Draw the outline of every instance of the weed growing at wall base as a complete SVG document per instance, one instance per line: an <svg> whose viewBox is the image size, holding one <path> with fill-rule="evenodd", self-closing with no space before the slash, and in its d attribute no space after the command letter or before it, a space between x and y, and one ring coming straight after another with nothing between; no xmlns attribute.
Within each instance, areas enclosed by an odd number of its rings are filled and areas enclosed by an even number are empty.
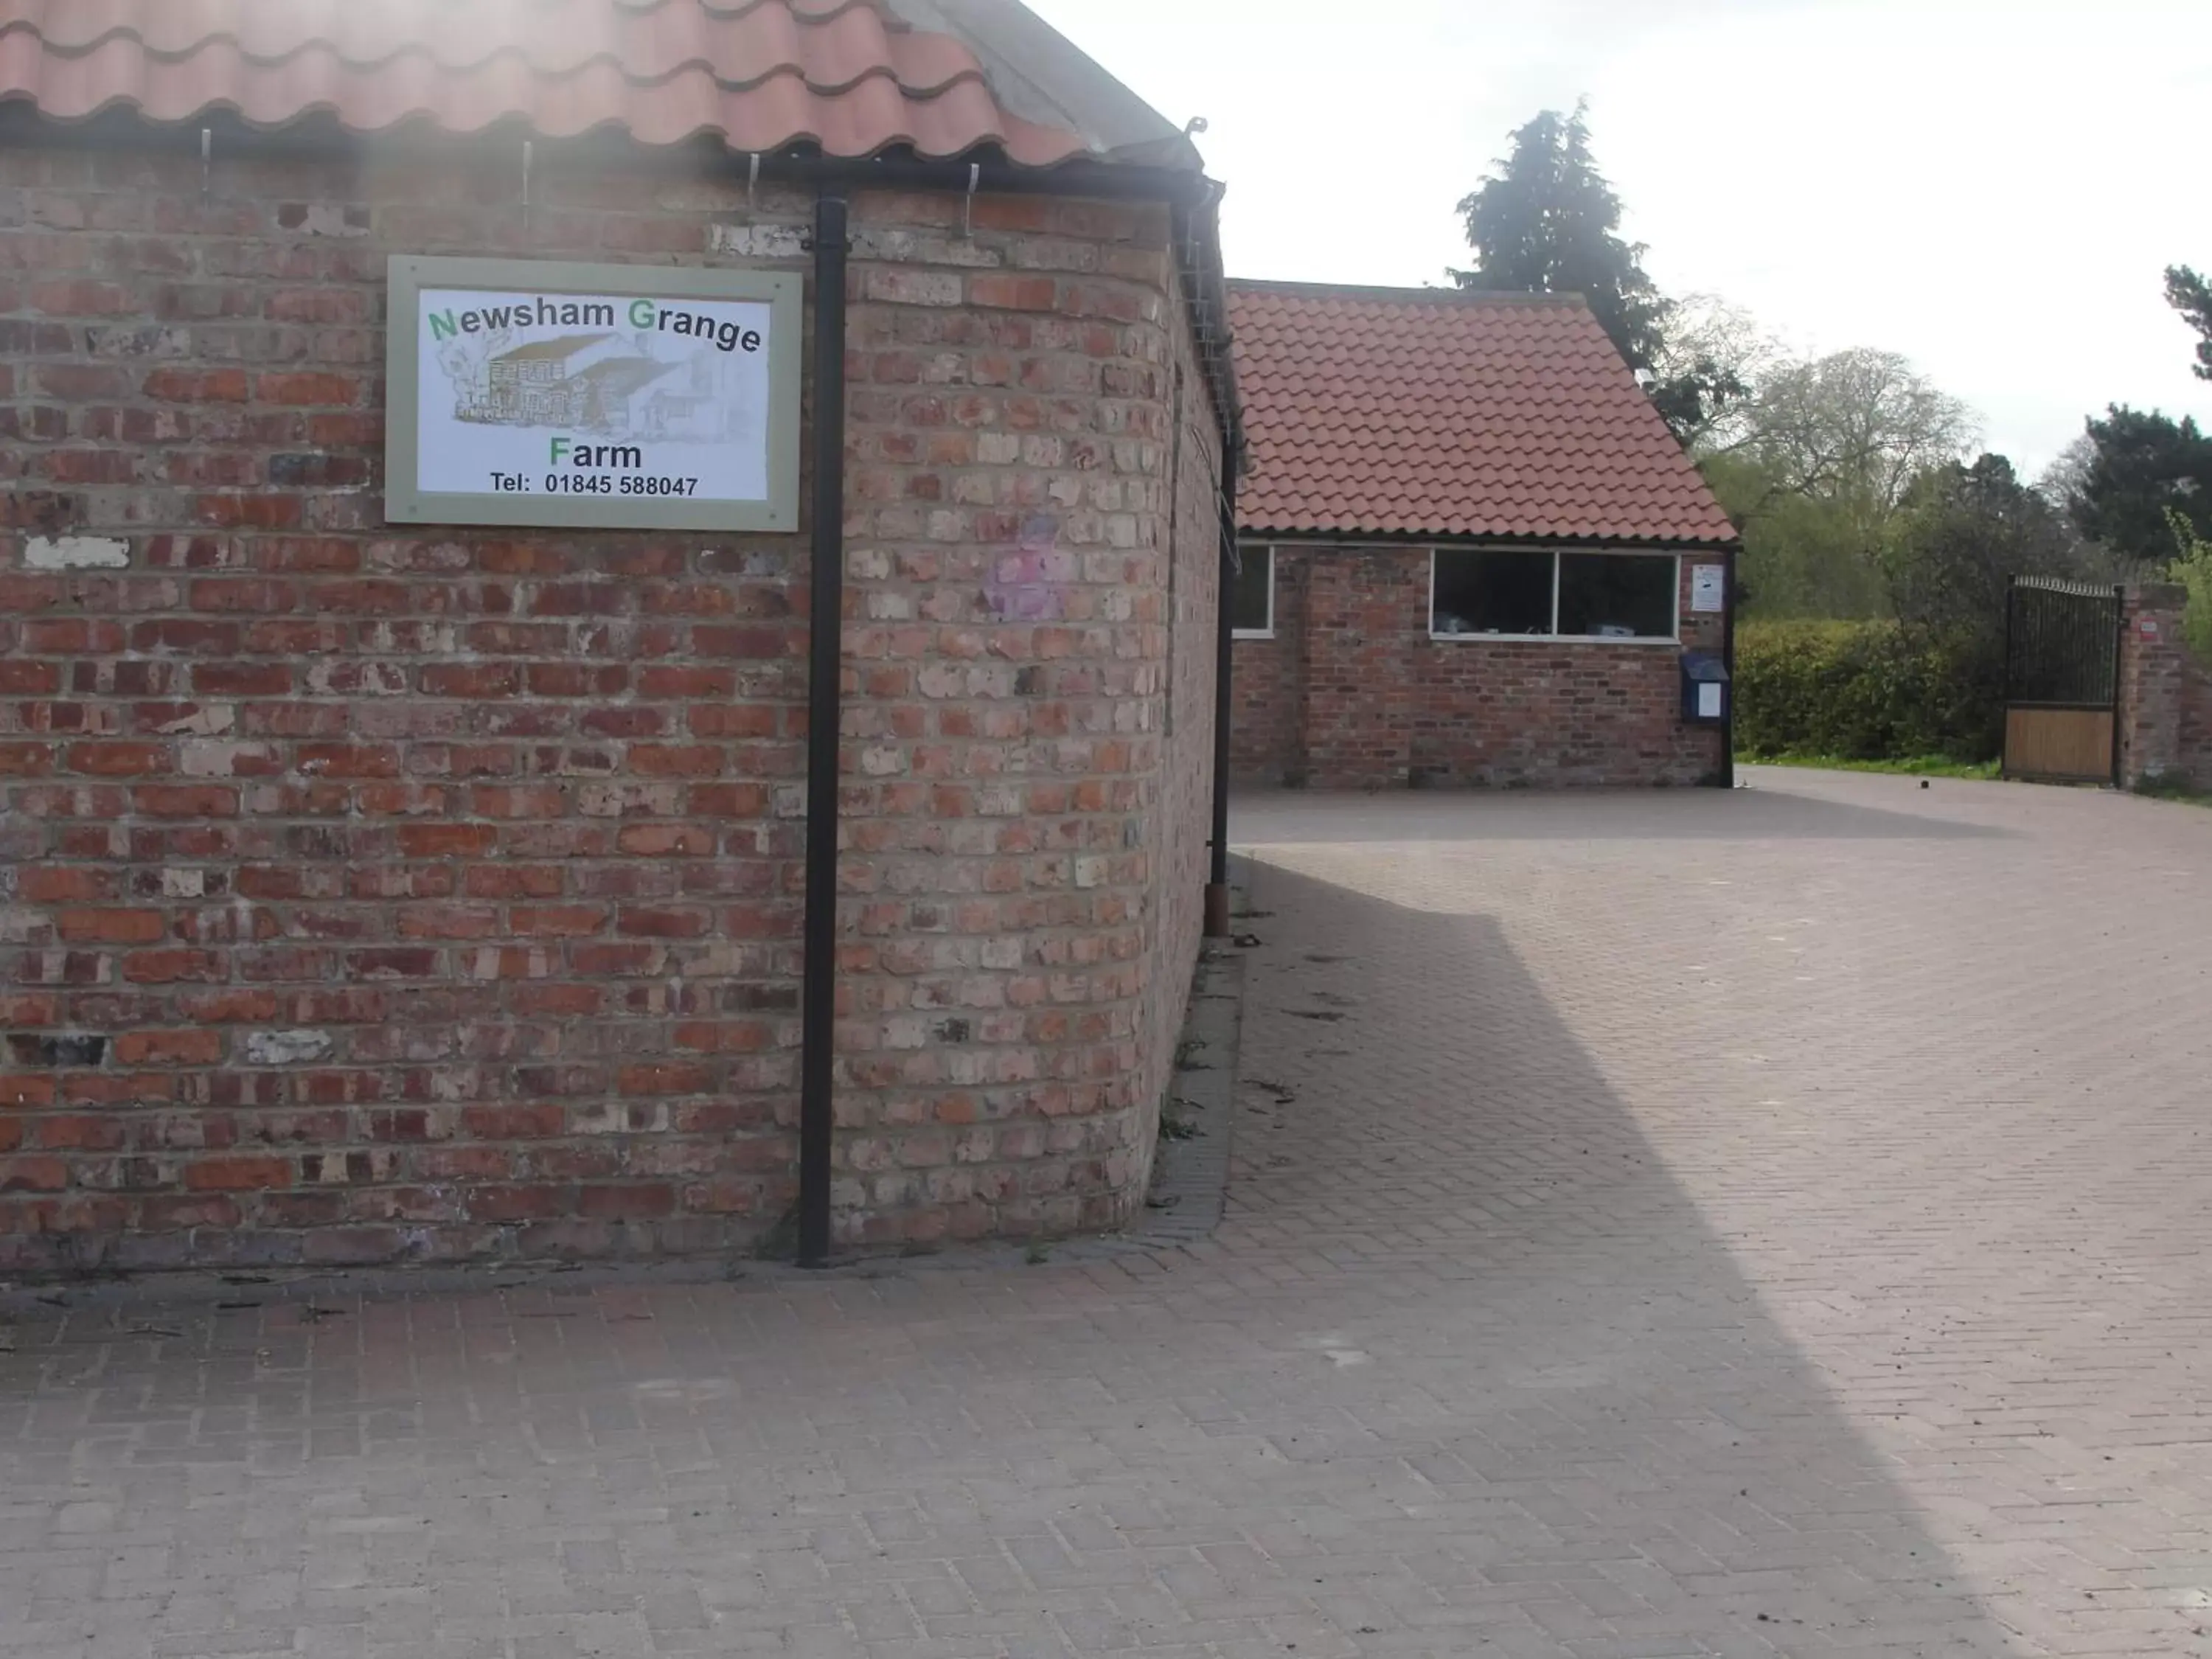
<svg viewBox="0 0 2212 1659"><path fill-rule="evenodd" d="M1775 755L1741 754L1740 763L1802 769L1972 781L1990 781L2001 775L1999 761L1965 762L1938 755L1890 760L1855 759L1832 755L1792 754Z"/></svg>
<svg viewBox="0 0 2212 1659"><path fill-rule="evenodd" d="M2201 787L2196 780L2185 775L2169 774L2158 778L2142 780L2135 786L2136 793L2149 798L2212 809L2212 791Z"/></svg>

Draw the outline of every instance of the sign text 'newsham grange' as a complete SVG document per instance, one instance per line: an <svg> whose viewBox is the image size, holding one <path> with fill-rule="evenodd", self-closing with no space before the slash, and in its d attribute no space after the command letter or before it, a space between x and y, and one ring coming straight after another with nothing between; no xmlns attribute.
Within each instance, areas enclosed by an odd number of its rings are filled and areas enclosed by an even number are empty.
<svg viewBox="0 0 2212 1659"><path fill-rule="evenodd" d="M463 311L431 312L426 318L433 338L441 340L512 328L616 326L616 306L605 301L579 301L540 295L509 305L490 305ZM702 312L671 307L644 297L627 302L628 322L632 329L659 331L708 340L720 351L758 353L764 339L758 330Z"/></svg>

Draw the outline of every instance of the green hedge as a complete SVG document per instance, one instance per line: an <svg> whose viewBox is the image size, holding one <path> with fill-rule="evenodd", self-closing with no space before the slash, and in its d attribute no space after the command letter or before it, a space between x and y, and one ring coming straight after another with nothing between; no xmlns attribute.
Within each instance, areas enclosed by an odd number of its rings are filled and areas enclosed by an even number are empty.
<svg viewBox="0 0 2212 1659"><path fill-rule="evenodd" d="M1747 758L1789 756L1875 761L1942 756L1965 763L1988 761L1999 754L2002 735L2001 665L1990 641L1977 638L1911 635L1891 622L1747 621L1739 627L1735 690L1737 749Z"/></svg>
<svg viewBox="0 0 2212 1659"><path fill-rule="evenodd" d="M2174 564L2171 576L2185 588L2187 597L2184 617L2185 641L2202 663L2212 666L2212 544L2197 543L2189 556Z"/></svg>

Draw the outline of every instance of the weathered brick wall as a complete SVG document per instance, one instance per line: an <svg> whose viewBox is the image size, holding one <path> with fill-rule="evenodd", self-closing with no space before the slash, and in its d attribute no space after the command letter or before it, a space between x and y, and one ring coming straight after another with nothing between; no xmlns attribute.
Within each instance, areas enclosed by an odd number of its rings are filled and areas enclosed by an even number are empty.
<svg viewBox="0 0 2212 1659"><path fill-rule="evenodd" d="M1305 581L1310 555L1306 549L1286 544L1274 549L1273 637L1240 639L1233 642L1231 762L1233 776L1239 781L1297 785L1304 781L1301 727L1304 690Z"/></svg>
<svg viewBox="0 0 2212 1659"><path fill-rule="evenodd" d="M854 329L849 561L860 618L848 636L860 681L847 726L860 754L845 802L854 848L845 884L864 898L842 962L840 1047L852 1085L841 1098L841 1210L861 1237L878 1242L1113 1225L1141 1200L1158 1079L1148 1056L1174 1040L1195 939L1170 961L1158 907L1197 902L1201 892L1172 893L1185 838L1205 831L1170 744L1170 481L1206 470L1202 435L1216 418L1193 375L1177 428L1176 369L1188 336L1174 289L1165 209L1017 198L976 204L975 241L961 240L957 198L903 201L897 218L927 228L899 265L866 270ZM1211 726L1178 706L1178 739ZM1210 519L1183 562L1212 556Z"/></svg>
<svg viewBox="0 0 2212 1659"><path fill-rule="evenodd" d="M1329 549L1311 554L1307 570L1299 737L1307 782L1322 789L1404 787L1408 781L1413 726L1421 688L1417 678L1426 634L1427 556L1406 551Z"/></svg>
<svg viewBox="0 0 2212 1659"><path fill-rule="evenodd" d="M2129 587L2124 602L2119 680L2122 781L2126 787L2174 781L2198 788L2212 787L2212 665L2202 662L2187 648L2183 624L2187 591L2172 584L2146 584Z"/></svg>
<svg viewBox="0 0 2212 1659"><path fill-rule="evenodd" d="M394 251L805 266L802 198L684 171L540 164L526 216L511 165L219 161L204 203L197 160L20 149L0 155L0 768L6 1067L0 1086L0 1270L239 1261L357 1261L699 1251L747 1245L786 1212L793 1189L806 558L804 537L388 529L380 520L384 258ZM957 199L872 195L855 202L841 1021L838 1231L848 1242L1053 1230L1114 1220L1136 1201L1168 946L1145 948L1189 792L1165 751L1170 364L1181 335L1159 208L985 198L963 237Z"/></svg>
<svg viewBox="0 0 2212 1659"><path fill-rule="evenodd" d="M1682 650L1722 650L1723 618L1691 611L1693 556L1684 556L1680 569L1680 645L1491 642L1476 639L1419 640L1413 672L1421 692L1411 750L1415 779L1449 784L1553 787L1692 786L1711 780L1723 759L1720 731L1681 720L1680 658Z"/></svg>
<svg viewBox="0 0 2212 1659"><path fill-rule="evenodd" d="M1250 725L1237 738L1237 769L1245 776L1338 789L1401 787L1412 784L1495 787L1688 786L1709 780L1723 759L1717 729L1685 725L1680 718L1680 650L1722 648L1723 618L1690 611L1692 556L1681 561L1681 646L1492 641L1474 637L1435 639L1429 636L1430 554L1426 549L1310 549L1279 562L1276 639L1239 643L1237 707Z"/></svg>
<svg viewBox="0 0 2212 1659"><path fill-rule="evenodd" d="M2212 787L2212 667L2191 654L2185 663L2185 692L2182 713L2180 769L2194 787L2203 790Z"/></svg>
<svg viewBox="0 0 2212 1659"><path fill-rule="evenodd" d="M1121 1156L1132 1159L1141 1192L1157 1144L1158 1110L1172 1079L1173 1063L1203 932L1205 890L1210 871L1219 589L1222 459L1218 423L1186 331L1176 335L1180 455L1171 465L1174 526L1168 571L1167 702L1164 750L1149 842L1157 848L1158 879L1146 971L1147 999L1143 1016L1137 1116Z"/></svg>

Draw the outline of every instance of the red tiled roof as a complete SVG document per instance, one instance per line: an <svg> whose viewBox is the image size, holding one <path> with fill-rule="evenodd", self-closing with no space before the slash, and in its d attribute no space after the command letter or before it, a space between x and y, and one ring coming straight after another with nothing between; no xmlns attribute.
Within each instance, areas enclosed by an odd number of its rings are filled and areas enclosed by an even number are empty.
<svg viewBox="0 0 2212 1659"><path fill-rule="evenodd" d="M945 23L942 30L908 21L917 0L0 0L0 100L28 100L52 118L80 119L122 105L159 122L186 121L222 107L264 127L327 110L349 130L374 132L417 117L459 134L515 118L549 138L614 125L653 145L713 133L739 151L769 151L807 141L842 159L869 156L901 144L937 159L995 145L1016 163L1042 167L1078 157L1119 159L1075 111L1097 114L1110 137L1172 149L1174 131L1019 6L993 0L982 32L961 24L979 0L933 0L922 16ZM1019 65L1004 59L988 34L1009 40ZM1012 113L994 80L1033 117Z"/></svg>
<svg viewBox="0 0 2212 1659"><path fill-rule="evenodd" d="M1238 498L1240 526L1255 532L1359 533L1699 544L1730 544L1737 532L1593 315L1579 298L1231 282L1229 304L1251 463Z"/></svg>

